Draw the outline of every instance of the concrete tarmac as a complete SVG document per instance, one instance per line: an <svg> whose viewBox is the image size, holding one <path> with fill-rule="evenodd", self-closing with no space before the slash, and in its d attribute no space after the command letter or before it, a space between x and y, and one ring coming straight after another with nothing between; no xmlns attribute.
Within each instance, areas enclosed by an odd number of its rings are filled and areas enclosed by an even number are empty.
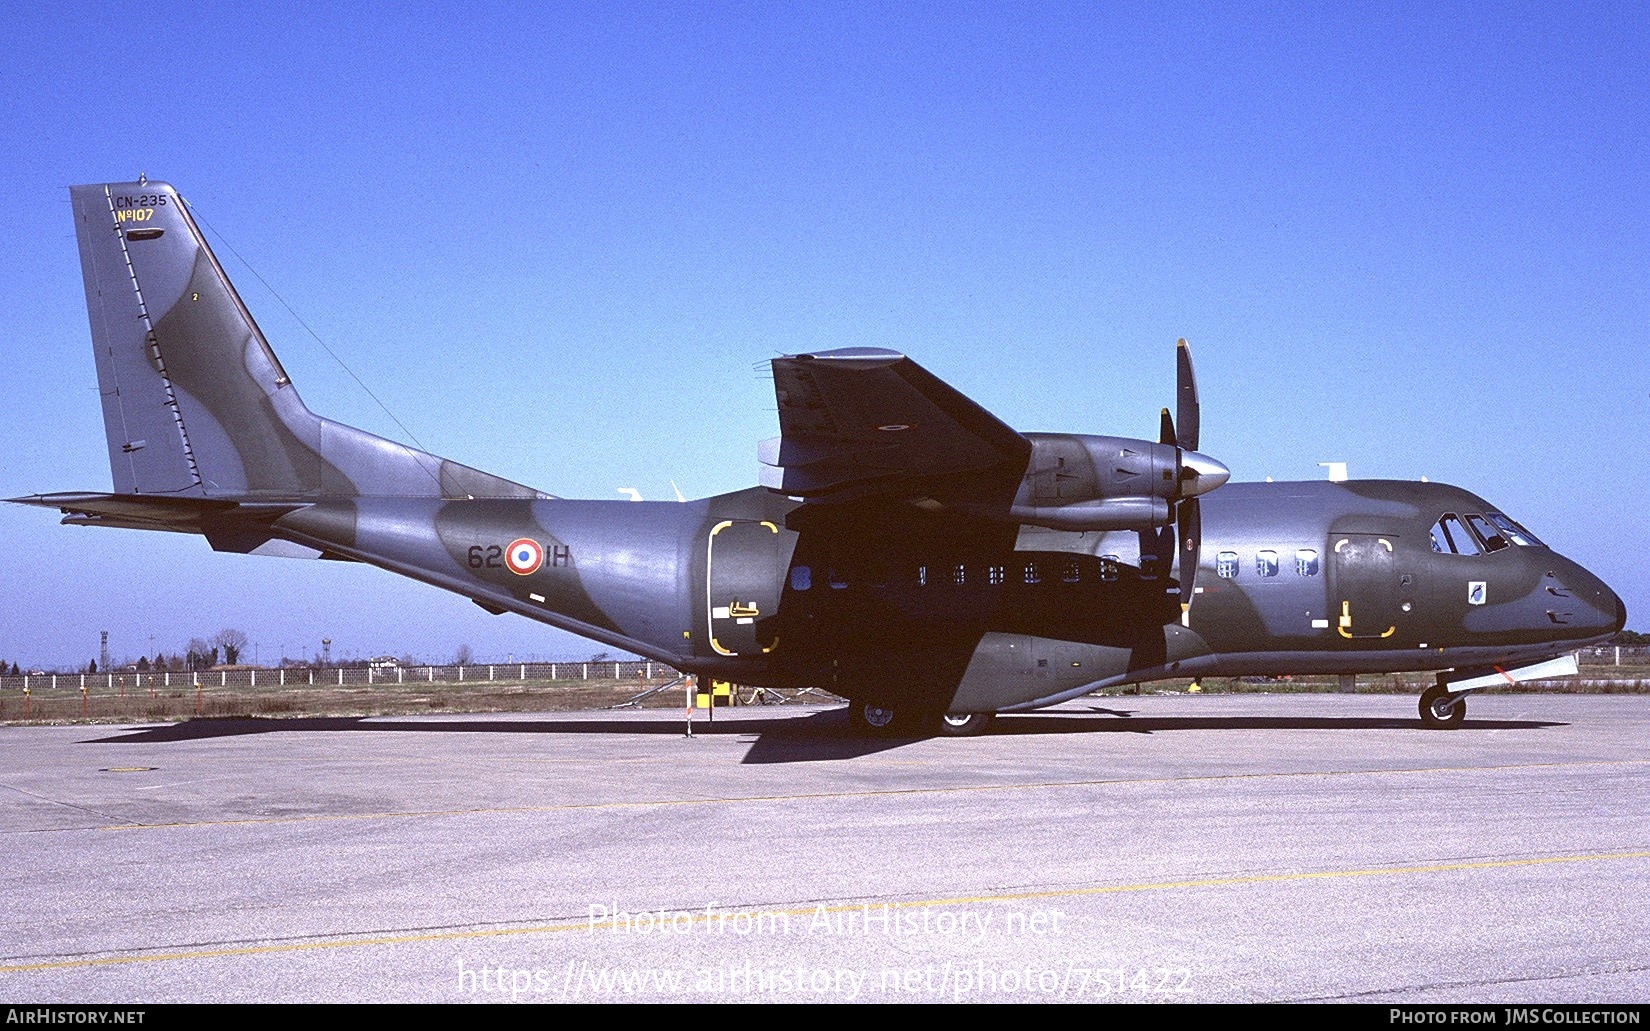
<svg viewBox="0 0 1650 1031"><path fill-rule="evenodd" d="M528 716L198 721L179 725L0 727L0 885L0 999L16 1002L576 1001L1646 1002L1650 987L1650 697L1492 694L1473 698L1461 730L1423 730L1412 697L1356 695L1094 697L1035 714L1000 717L981 738L867 742L851 735L843 709L747 708L698 719L690 741L679 712L563 713Z"/></svg>

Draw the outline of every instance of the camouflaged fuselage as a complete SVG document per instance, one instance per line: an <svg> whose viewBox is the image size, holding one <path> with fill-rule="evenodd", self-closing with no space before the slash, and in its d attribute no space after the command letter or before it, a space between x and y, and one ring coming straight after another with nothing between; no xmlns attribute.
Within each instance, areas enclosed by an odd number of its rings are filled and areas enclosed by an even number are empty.
<svg viewBox="0 0 1650 1031"><path fill-rule="evenodd" d="M970 536L944 521L905 520L903 531L861 537L787 528L798 503L760 488L688 503L515 500L366 499L317 503L281 517L272 526L285 540L364 561L691 671L752 684L828 687L850 696L909 698L976 711L1032 706L1095 687L1170 677L1409 671L1528 662L1549 657L1616 632L1623 617L1614 594L1582 567L1543 546L1509 546L1473 556L1434 551L1430 531L1442 514L1494 511L1484 500L1452 486L1388 481L1231 484L1205 501L1199 588L1182 625L1177 567L1160 576L1142 567L1141 533L1035 530ZM542 548L543 561L526 572L509 567L507 549L523 539Z"/></svg>

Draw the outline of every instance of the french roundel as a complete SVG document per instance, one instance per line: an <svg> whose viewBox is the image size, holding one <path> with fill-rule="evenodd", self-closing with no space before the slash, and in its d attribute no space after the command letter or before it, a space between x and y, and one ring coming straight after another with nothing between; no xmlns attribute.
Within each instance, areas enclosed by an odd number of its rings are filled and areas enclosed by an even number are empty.
<svg viewBox="0 0 1650 1031"><path fill-rule="evenodd" d="M515 574L525 576L533 573L541 567L544 559L544 548L536 541L525 537L511 542L506 551L505 560L507 568Z"/></svg>

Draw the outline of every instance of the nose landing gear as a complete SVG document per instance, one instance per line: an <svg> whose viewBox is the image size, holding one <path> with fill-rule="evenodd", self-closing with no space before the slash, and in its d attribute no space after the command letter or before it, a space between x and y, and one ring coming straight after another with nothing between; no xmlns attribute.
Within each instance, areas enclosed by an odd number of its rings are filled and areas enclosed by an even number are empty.
<svg viewBox="0 0 1650 1031"><path fill-rule="evenodd" d="M1452 695L1442 683L1436 683L1421 694L1419 701L1419 715L1424 725L1432 729L1453 729L1463 724L1466 714L1466 699L1464 694Z"/></svg>
<svg viewBox="0 0 1650 1031"><path fill-rule="evenodd" d="M977 712L973 713L946 713L941 715L938 721L939 732L942 736L957 737L974 736L983 732L995 714Z"/></svg>

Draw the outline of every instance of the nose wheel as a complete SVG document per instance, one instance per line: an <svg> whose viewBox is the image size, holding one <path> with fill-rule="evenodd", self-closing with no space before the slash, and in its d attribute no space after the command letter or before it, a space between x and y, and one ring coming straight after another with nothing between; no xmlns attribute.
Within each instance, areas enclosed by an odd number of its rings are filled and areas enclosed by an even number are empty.
<svg viewBox="0 0 1650 1031"><path fill-rule="evenodd" d="M938 730L942 736L953 737L975 736L983 732L992 719L993 713L943 713L938 720Z"/></svg>
<svg viewBox="0 0 1650 1031"><path fill-rule="evenodd" d="M1466 714L1466 699L1464 695L1453 695L1441 684L1435 684L1422 693L1419 700L1419 714L1424 725L1432 729L1452 729L1462 725Z"/></svg>

